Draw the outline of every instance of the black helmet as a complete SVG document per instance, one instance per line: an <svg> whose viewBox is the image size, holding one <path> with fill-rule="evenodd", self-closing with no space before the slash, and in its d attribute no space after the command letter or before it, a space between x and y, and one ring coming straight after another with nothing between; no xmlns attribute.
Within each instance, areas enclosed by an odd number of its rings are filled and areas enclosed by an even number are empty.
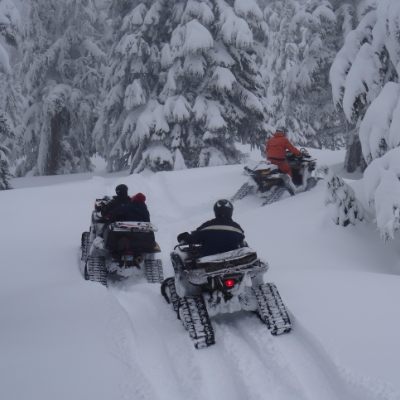
<svg viewBox="0 0 400 400"><path fill-rule="evenodd" d="M215 217L221 217L225 216L228 217L232 217L233 211L233 206L231 202L227 200L223 199L219 200L215 203L214 208Z"/></svg>
<svg viewBox="0 0 400 400"><path fill-rule="evenodd" d="M277 129L276 127L276 132L281 132L285 134L287 133L287 129L284 127L278 127Z"/></svg>
<svg viewBox="0 0 400 400"><path fill-rule="evenodd" d="M120 197L127 196L128 192L128 187L124 184L119 184L115 189L117 196Z"/></svg>

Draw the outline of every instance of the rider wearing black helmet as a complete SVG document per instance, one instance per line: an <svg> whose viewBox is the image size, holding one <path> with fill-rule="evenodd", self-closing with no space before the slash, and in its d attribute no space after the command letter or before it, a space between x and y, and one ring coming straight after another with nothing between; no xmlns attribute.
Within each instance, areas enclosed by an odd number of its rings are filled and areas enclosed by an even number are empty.
<svg viewBox="0 0 400 400"><path fill-rule="evenodd" d="M181 234L177 238L179 243L183 240L189 243L198 244L202 244L202 252L201 256L206 256L226 252L239 248L245 237L243 229L237 223L232 220L233 206L230 201L223 199L215 203L214 208L215 218L206 222L199 227L195 231L190 234L186 232Z"/></svg>
<svg viewBox="0 0 400 400"><path fill-rule="evenodd" d="M101 215L106 218L108 218L110 212L115 209L124 204L128 204L131 202L131 198L128 194L128 187L124 184L119 184L115 189L116 193L116 197L114 195L112 200L102 205L101 210Z"/></svg>

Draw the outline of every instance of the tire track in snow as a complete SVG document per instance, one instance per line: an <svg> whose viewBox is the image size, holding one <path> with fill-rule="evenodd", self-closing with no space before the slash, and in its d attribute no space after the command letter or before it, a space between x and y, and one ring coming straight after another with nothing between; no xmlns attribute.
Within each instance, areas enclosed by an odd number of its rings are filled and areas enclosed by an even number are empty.
<svg viewBox="0 0 400 400"><path fill-rule="evenodd" d="M245 394L244 398L254 400L258 399L267 400L300 400L306 398L298 391L299 387L292 380L280 375L276 373L273 363L266 363L264 359L260 356L260 349L257 347L252 347L236 326L235 319L244 317L242 312L240 316L228 316L235 322L231 323L224 321L220 323L216 322L216 338L217 342L216 346L220 346L224 350L221 355L225 358L230 368L240 383ZM267 328L264 334L269 335Z"/></svg>
<svg viewBox="0 0 400 400"><path fill-rule="evenodd" d="M325 368L320 368L319 355L313 357L305 346L298 339L296 333L296 325L289 334L273 337L269 332L265 333L266 327L259 322L256 318L248 318L247 321L241 320L237 322L237 326L242 335L260 355L266 364L271 366L280 377L285 376L297 390L301 392L303 397L310 400L331 400L342 399L335 390Z"/></svg>
<svg viewBox="0 0 400 400"><path fill-rule="evenodd" d="M116 285L110 289L128 314L132 322L134 345L139 356L139 363L144 373L161 399L183 399L198 400L207 398L202 391L202 376L196 364L190 339L186 337L187 333L174 315L172 310L161 296L159 286L142 283L138 283L123 291Z"/></svg>
<svg viewBox="0 0 400 400"><path fill-rule="evenodd" d="M400 394L398 389L386 382L366 377L356 372L351 371L344 367L340 366L319 340L310 332L292 315L290 315L294 329L293 328L292 335L279 337L277 343L281 350L286 356L289 361L303 377L307 384L313 386L316 390L322 381L312 380L310 375L305 375L303 365L298 362L304 359L308 361L309 368L313 368L314 372L318 373L317 367L320 369L320 376L325 375L326 379L334 390L331 399L350 400L395 400L400 399ZM312 397L318 399L322 397Z"/></svg>
<svg viewBox="0 0 400 400"><path fill-rule="evenodd" d="M159 287L142 283L131 285L117 283L109 288L125 309L132 322L135 351L140 355L138 362L160 399L203 399L234 400L247 399L280 400L317 398L308 396L292 367L277 348L267 328L255 317L249 317L243 313L221 316L212 320L215 329L217 344L207 349L196 350L181 322L176 318L172 309L159 294ZM334 397L318 397L328 399Z"/></svg>

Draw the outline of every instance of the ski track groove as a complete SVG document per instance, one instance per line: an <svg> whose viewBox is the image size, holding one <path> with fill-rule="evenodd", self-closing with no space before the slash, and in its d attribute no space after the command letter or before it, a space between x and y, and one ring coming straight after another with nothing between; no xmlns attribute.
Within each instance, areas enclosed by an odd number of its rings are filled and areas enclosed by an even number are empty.
<svg viewBox="0 0 400 400"><path fill-rule="evenodd" d="M312 374L308 373L307 379L298 376L298 365L289 356L289 362L277 342L277 338L272 337L264 324L256 316L248 316L244 313L217 317L213 320L217 344L206 349L196 350L186 331L171 308L159 294L159 287L150 287L142 278L139 282L130 287L125 283L111 284L110 290L129 315L133 333L134 349L130 351L138 354L138 362L149 382L153 385L152 390L161 399L223 399L239 400L245 398L251 400L261 399L268 400L336 399L340 398L326 390L326 377L317 372L319 367L312 367L313 360L305 360L304 349L296 350L301 353L300 364L306 365L308 371L312 369ZM318 381L324 390L320 390L316 396L311 396L302 384L313 384L313 394ZM296 340L291 340L293 348L301 347Z"/></svg>
<svg viewBox="0 0 400 400"><path fill-rule="evenodd" d="M136 276L137 283L118 282L110 285L110 290L130 317L133 334L131 353L137 353L138 357L137 363L152 386L149 390L158 395L149 397L149 392L144 398L201 400L199 399L238 400L245 398L251 400L261 399L266 400L362 400L369 398L360 396L359 390L350 390L330 359L314 344L312 335L300 326L291 314L294 329L291 333L276 337L272 336L265 325L256 316L246 315L245 311L232 315L217 316L212 321L216 337L216 345L200 350L196 350L188 334L170 306L159 293L159 285L149 286L144 279ZM124 352L129 352L125 344Z"/></svg>

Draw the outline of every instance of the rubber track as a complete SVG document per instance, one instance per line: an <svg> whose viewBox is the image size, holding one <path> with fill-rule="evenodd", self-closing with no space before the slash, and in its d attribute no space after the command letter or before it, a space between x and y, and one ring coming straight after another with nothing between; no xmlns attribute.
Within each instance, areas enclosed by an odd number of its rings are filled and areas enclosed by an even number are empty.
<svg viewBox="0 0 400 400"><path fill-rule="evenodd" d="M305 190L306 191L308 191L312 189L317 185L318 181L315 177L310 177L307 182L307 184Z"/></svg>
<svg viewBox="0 0 400 400"><path fill-rule="evenodd" d="M90 233L88 232L83 232L82 234L81 243L81 247L82 251L81 260L86 262L87 260L88 254L90 247Z"/></svg>
<svg viewBox="0 0 400 400"><path fill-rule="evenodd" d="M164 297L169 304L172 304L173 308L175 312L178 312L179 304L179 299L180 299L177 293L176 294L175 279L174 277L170 277L166 279L162 282L161 288L161 292ZM169 292L169 296L166 290L168 288Z"/></svg>
<svg viewBox="0 0 400 400"><path fill-rule="evenodd" d="M177 253L173 252L171 254L171 261L175 272L179 272L185 270L184 265L181 258Z"/></svg>
<svg viewBox="0 0 400 400"><path fill-rule="evenodd" d="M107 274L105 261L105 257L96 257L88 256L88 257L85 269L85 279L95 282L98 282L107 287Z"/></svg>
<svg viewBox="0 0 400 400"><path fill-rule="evenodd" d="M291 330L291 323L288 314L277 289L274 283L266 283L268 284L263 284L255 288L253 286L253 290L258 302L259 308L258 312L261 319L266 324L272 335L278 335L292 331Z"/></svg>
<svg viewBox="0 0 400 400"><path fill-rule="evenodd" d="M180 299L179 309L182 322L188 331L191 338L194 344L195 348L200 349L215 344L215 340L214 331L205 305L203 296L199 295L200 296L186 296Z"/></svg>
<svg viewBox="0 0 400 400"><path fill-rule="evenodd" d="M275 186L271 188L271 189L267 194L267 196L263 196L264 200L265 199L262 205L262 206L266 205L271 204L279 200L279 199L286 190L287 190L286 187L276 186Z"/></svg>
<svg viewBox="0 0 400 400"><path fill-rule="evenodd" d="M147 281L150 283L162 283L164 279L163 277L163 273L162 260L150 260L146 259L145 262L145 266Z"/></svg>
<svg viewBox="0 0 400 400"><path fill-rule="evenodd" d="M241 186L241 187L231 199L231 202L235 202L234 201L243 199L249 192L252 189L253 185L252 185L247 182L246 183Z"/></svg>

